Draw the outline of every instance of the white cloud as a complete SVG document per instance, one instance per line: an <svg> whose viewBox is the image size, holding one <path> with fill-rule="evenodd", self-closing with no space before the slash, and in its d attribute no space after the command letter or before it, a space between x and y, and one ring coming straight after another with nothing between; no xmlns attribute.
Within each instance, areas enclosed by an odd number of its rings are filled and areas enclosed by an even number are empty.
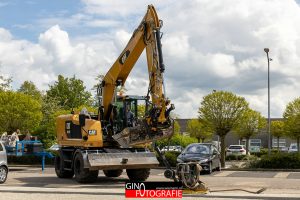
<svg viewBox="0 0 300 200"><path fill-rule="evenodd" d="M7 41L9 41L12 37L12 36L9 31L5 29L0 27L0 41L4 41L2 42Z"/></svg>
<svg viewBox="0 0 300 200"><path fill-rule="evenodd" d="M54 81L59 73L68 76L74 75L83 79L89 88L94 84L94 77L99 73L104 74L119 55L127 43L133 31L132 27L136 28L145 13L147 4L155 4L159 17L164 20L163 32L165 33L162 39L165 64L167 68L165 73L167 89L167 93L176 106L175 112L184 118L197 116L197 109L203 96L214 90L228 90L246 97L252 107L260 111L265 115L267 106L267 61L263 48L270 47L271 65L271 94L272 116L280 117L287 102L292 100L299 95L300 63L300 8L294 0L255 0L228 0L220 1L198 0L175 1L171 0L163 1L142 1L138 0L126 1L82 0L84 6L79 13L73 13L68 19L57 16L39 21L47 30L41 33L37 43L27 41L14 38L8 30L0 28L0 59L4 73L13 76L16 87L24 80L33 80L42 89L46 89L48 84ZM145 55L143 54L128 79L126 86L129 94L145 94L148 83L148 78ZM99 28L99 32L94 29L92 34L77 36L70 35L65 31L65 27Z"/></svg>
<svg viewBox="0 0 300 200"><path fill-rule="evenodd" d="M68 33L60 29L60 26L55 25L39 36L39 40L37 44L24 40L20 40L14 39L8 31L4 29L0 30L1 39L0 42L0 61L2 65L1 71L5 74L13 76L14 86L19 87L22 82L26 80L32 80L39 88L44 90L48 88L48 84L52 83L56 79L58 74L61 74L65 76L71 76L75 75L85 81L89 89L94 85L94 78L100 73L104 73L110 64L105 57L111 52L112 47L106 47L105 51L97 55L95 50L87 44L79 42L75 44L71 43ZM106 66L106 68L100 66Z"/></svg>

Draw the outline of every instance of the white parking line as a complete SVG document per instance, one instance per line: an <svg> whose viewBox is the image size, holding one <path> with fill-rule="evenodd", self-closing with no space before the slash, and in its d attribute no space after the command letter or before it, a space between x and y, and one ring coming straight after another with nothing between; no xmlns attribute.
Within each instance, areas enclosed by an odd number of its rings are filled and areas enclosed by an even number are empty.
<svg viewBox="0 0 300 200"><path fill-rule="evenodd" d="M290 172L279 172L272 178L287 178L289 176Z"/></svg>
<svg viewBox="0 0 300 200"><path fill-rule="evenodd" d="M236 171L223 171L219 173L212 176L222 177L225 177L229 175L234 173Z"/></svg>

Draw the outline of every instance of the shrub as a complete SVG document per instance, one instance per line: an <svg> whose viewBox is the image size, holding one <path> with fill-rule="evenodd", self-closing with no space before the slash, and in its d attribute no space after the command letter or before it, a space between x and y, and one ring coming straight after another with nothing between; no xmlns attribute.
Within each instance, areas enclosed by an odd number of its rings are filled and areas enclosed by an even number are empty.
<svg viewBox="0 0 300 200"><path fill-rule="evenodd" d="M245 155L227 155L226 158L227 161L236 160L242 160L247 156Z"/></svg>
<svg viewBox="0 0 300 200"><path fill-rule="evenodd" d="M260 157L264 155L267 155L268 153L268 148L262 148L261 147L260 152L252 152L251 155L256 155L254 156ZM271 153L277 153L279 152L275 149L271 149Z"/></svg>
<svg viewBox="0 0 300 200"><path fill-rule="evenodd" d="M164 155L166 159L172 167L175 167L177 163L177 157L178 157L180 153L178 152L166 152ZM159 158L157 158L160 164L160 166L164 166L164 164L162 160L158 157Z"/></svg>
<svg viewBox="0 0 300 200"><path fill-rule="evenodd" d="M163 139L156 142L157 145L162 148L162 147L170 145L170 146L179 145L183 147L183 148L192 143L197 143L197 139L189 136L183 135L176 133L169 139Z"/></svg>
<svg viewBox="0 0 300 200"><path fill-rule="evenodd" d="M250 162L249 167L254 168L260 168L279 169L300 169L300 155L296 153L295 154L283 153L278 153L274 154L271 154L269 158L267 155L262 156L261 159L252 161Z"/></svg>

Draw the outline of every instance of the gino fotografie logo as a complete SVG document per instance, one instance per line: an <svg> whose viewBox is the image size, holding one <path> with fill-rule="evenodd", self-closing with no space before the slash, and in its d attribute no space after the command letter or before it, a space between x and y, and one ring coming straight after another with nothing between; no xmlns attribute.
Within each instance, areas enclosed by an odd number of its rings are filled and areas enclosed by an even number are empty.
<svg viewBox="0 0 300 200"><path fill-rule="evenodd" d="M182 198L182 183L178 182L126 182L125 185L125 197L128 198Z"/></svg>

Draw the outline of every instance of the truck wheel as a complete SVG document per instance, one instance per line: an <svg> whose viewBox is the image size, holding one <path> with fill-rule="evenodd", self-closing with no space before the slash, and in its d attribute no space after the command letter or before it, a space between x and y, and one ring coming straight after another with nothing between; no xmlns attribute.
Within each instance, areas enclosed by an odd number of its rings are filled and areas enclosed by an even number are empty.
<svg viewBox="0 0 300 200"><path fill-rule="evenodd" d="M8 170L5 166L0 166L0 184L1 184L5 182L7 178Z"/></svg>
<svg viewBox="0 0 300 200"><path fill-rule="evenodd" d="M123 170L121 169L117 169L119 170L103 170L104 173L106 177L118 177L122 174Z"/></svg>
<svg viewBox="0 0 300 200"><path fill-rule="evenodd" d="M74 159L74 166L75 180L80 183L91 183L96 181L98 176L99 171L97 170L92 171L86 168L84 168L84 163L82 155L79 153L77 153Z"/></svg>
<svg viewBox="0 0 300 200"><path fill-rule="evenodd" d="M127 169L127 171L126 169L127 175L131 181L135 181L139 182L140 181L144 181L149 177L150 173L150 169L148 168L144 169Z"/></svg>
<svg viewBox="0 0 300 200"><path fill-rule="evenodd" d="M74 176L74 172L73 171L65 170L64 167L64 162L62 158L62 153L58 153L60 154L55 157L55 170L57 177L62 178L72 178Z"/></svg>

